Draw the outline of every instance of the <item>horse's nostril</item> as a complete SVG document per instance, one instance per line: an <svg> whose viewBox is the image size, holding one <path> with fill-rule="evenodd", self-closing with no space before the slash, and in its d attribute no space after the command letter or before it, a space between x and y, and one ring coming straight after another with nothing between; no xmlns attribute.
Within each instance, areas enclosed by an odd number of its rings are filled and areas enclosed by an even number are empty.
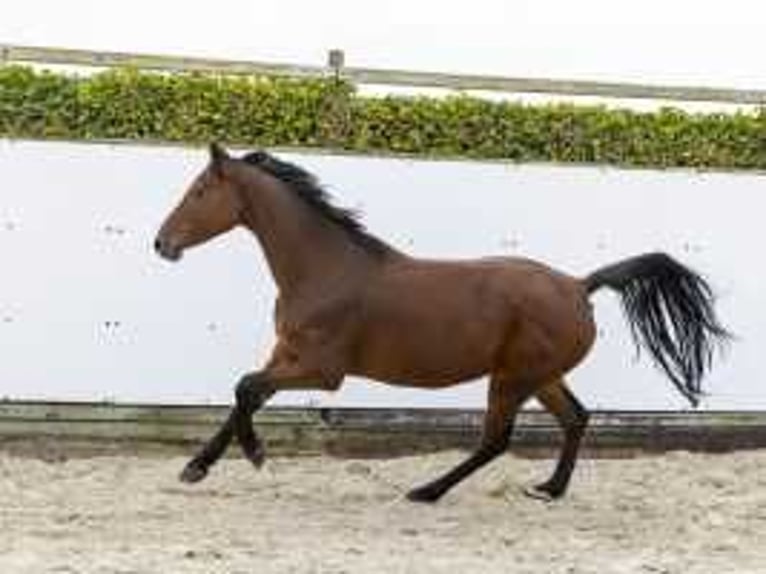
<svg viewBox="0 0 766 574"><path fill-rule="evenodd" d="M182 249L175 245L173 241L167 239L160 236L155 239L154 244L154 248L157 254L163 258L170 261L176 261L181 258Z"/></svg>

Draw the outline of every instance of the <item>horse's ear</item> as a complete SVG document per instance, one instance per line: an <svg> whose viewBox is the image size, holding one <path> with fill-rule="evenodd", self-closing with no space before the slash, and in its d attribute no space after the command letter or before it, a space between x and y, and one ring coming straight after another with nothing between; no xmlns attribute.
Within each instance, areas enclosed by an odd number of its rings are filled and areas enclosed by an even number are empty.
<svg viewBox="0 0 766 574"><path fill-rule="evenodd" d="M209 147L211 162L216 167L220 166L223 161L229 158L227 151L217 142L212 142Z"/></svg>

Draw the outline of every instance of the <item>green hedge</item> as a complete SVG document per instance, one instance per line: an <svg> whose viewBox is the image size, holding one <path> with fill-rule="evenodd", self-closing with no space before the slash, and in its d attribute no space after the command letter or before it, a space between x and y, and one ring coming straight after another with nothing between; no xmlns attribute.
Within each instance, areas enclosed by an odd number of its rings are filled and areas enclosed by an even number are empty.
<svg viewBox="0 0 766 574"><path fill-rule="evenodd" d="M191 74L166 75L122 69L85 77L38 71L18 66L0 66L0 136L14 138L51 138L157 140L191 142L218 140L245 146L320 146L367 152L400 152L430 156L456 156L524 161L580 162L634 166L766 169L766 109L751 114L691 114L670 108L648 113L591 106L557 105L525 105L509 102L500 103L462 96L444 98L410 97L369 97L358 95L350 85L332 80L276 78L238 78Z"/></svg>

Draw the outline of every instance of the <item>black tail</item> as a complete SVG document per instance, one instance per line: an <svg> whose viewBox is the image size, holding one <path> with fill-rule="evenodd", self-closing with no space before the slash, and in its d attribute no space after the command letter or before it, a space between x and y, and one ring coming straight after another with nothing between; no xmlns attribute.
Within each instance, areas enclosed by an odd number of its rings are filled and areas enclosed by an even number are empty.
<svg viewBox="0 0 766 574"><path fill-rule="evenodd" d="M696 407L701 392L701 379L710 367L716 346L730 338L729 334L719 323L713 308L714 298L711 288L701 276L663 253L652 253L628 259L600 269L588 276L584 282L589 294L603 287L609 287L621 296L622 307L637 346L646 348L655 362L667 375L682 394Z"/></svg>

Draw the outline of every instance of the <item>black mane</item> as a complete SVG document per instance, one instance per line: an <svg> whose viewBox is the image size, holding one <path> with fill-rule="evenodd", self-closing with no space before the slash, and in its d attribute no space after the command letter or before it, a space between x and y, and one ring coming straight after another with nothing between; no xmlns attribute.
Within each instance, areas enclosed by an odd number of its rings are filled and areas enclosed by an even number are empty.
<svg viewBox="0 0 766 574"><path fill-rule="evenodd" d="M265 171L282 182L307 204L325 218L345 230L352 241L372 253L382 255L391 248L379 239L368 233L359 219L359 214L354 210L340 207L333 205L331 196L321 185L313 174L294 164L281 160L262 150L249 153L240 159L245 162Z"/></svg>

